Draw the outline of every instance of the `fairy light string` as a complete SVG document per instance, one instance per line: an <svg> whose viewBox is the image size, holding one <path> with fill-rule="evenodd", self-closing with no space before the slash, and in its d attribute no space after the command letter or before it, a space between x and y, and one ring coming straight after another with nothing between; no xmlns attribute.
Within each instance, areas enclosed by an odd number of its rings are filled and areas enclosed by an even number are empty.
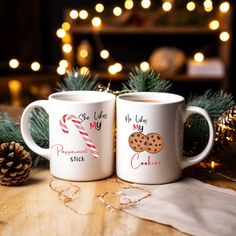
<svg viewBox="0 0 236 236"><path fill-rule="evenodd" d="M65 183L62 181L54 179L52 179L49 183L49 188L58 194L58 199L62 201L64 206L66 207L78 215L82 215L80 216L92 214L92 212L81 212L77 210L74 206L69 203L71 203L79 199L79 194L81 190L76 184L69 183Z"/></svg>
<svg viewBox="0 0 236 236"><path fill-rule="evenodd" d="M146 199L152 195L151 192L141 187L131 184L125 183L118 178L114 178L116 179L109 179L109 181L118 184L119 188L123 189L123 190L114 192L115 191L107 191L102 194L97 196L100 202L108 209L112 211L120 211L124 209L130 208L134 206L139 203L145 199ZM130 199L126 193L124 193L124 190L132 190L137 190L143 193L145 194L135 200ZM119 199L120 205L120 207L117 207L110 203L108 203L110 202L106 199L110 196L117 197L115 196L121 197L122 195L123 199L124 200Z"/></svg>

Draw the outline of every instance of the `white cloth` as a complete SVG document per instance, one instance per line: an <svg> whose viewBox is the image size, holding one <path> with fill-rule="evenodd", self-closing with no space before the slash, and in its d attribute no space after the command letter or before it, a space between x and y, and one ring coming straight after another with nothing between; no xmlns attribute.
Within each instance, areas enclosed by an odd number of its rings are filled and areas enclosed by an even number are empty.
<svg viewBox="0 0 236 236"><path fill-rule="evenodd" d="M192 235L217 236L232 236L236 235L236 191L212 186L191 178L186 178L178 182L162 185L141 185L143 189L149 190L152 194L151 196L139 202L133 207L123 210L126 212L134 216L164 224L169 225L181 231ZM123 195L120 200L122 202L127 202L127 197L133 200L136 200L144 195L144 191L124 189L124 193L128 196Z"/></svg>

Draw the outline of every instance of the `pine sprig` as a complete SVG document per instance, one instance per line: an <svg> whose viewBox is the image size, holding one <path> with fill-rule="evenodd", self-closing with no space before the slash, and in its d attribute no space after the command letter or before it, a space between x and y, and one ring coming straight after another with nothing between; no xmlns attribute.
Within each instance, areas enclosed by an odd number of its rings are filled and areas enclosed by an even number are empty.
<svg viewBox="0 0 236 236"><path fill-rule="evenodd" d="M35 108L31 113L29 123L30 131L32 136L34 140L40 147L47 148L49 147L49 122L48 115L44 110L40 108ZM33 163L35 167L43 158L40 156L36 154L33 154Z"/></svg>
<svg viewBox="0 0 236 236"><path fill-rule="evenodd" d="M83 74L80 73L78 69L74 69L70 72L67 72L66 76L64 77L62 82L57 83L58 90L61 91L68 91L87 90L96 90L98 86L96 78L91 76L89 72L87 72Z"/></svg>
<svg viewBox="0 0 236 236"><path fill-rule="evenodd" d="M130 90L140 92L167 92L171 89L169 88L173 85L170 82L160 78L160 75L158 74L153 70L143 71L140 68L136 67L129 73L129 81L125 83L123 83L123 89L126 90Z"/></svg>
<svg viewBox="0 0 236 236"><path fill-rule="evenodd" d="M16 142L21 143L19 144L24 144L19 125L15 124L14 122L5 112L1 111L0 112L0 143L10 142L14 140Z"/></svg>
<svg viewBox="0 0 236 236"><path fill-rule="evenodd" d="M20 126L13 121L7 114L2 111L0 111L0 143L2 143L14 141L21 144L26 150L30 152L32 158L33 166L37 166L37 165L42 158L35 153L31 150L29 149L25 143L21 134ZM31 134L33 138L37 144L44 148L48 148L49 144L49 139L48 135L49 131L48 120L48 116L46 112L42 109L34 109L30 116L30 128Z"/></svg>
<svg viewBox="0 0 236 236"><path fill-rule="evenodd" d="M206 120L202 116L198 115L191 115L185 124L184 133L184 148L185 152L189 155L194 155L198 153L203 150L207 143L209 135L208 136L209 129ZM206 109L215 122L222 114L225 111L234 104L233 96L225 92L221 91L214 92L209 90L202 95L196 96L198 95L193 95L189 97L186 104L188 105L202 107L200 108Z"/></svg>
<svg viewBox="0 0 236 236"><path fill-rule="evenodd" d="M221 90L214 92L210 90L207 90L204 94L197 96L199 95L191 95L187 100L187 105L198 106L207 110L213 119L217 119L230 107L235 104L234 103L233 96Z"/></svg>

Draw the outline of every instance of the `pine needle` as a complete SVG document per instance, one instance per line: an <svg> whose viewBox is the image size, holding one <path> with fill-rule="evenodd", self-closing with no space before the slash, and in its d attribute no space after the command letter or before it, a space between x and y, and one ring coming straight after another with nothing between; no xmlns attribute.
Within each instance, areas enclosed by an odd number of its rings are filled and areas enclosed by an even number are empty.
<svg viewBox="0 0 236 236"><path fill-rule="evenodd" d="M202 108L207 110L213 119L218 119L223 113L225 111L234 104L233 96L221 90L215 92L210 90L208 90L202 95L190 95L188 99L187 100L187 105L198 106Z"/></svg>
<svg viewBox="0 0 236 236"><path fill-rule="evenodd" d="M47 148L49 147L49 124L48 115L45 110L44 110L41 108L35 108L31 113L29 123L30 130L32 137L34 140L40 147ZM40 161L44 159L40 156L34 153L32 156L33 158L33 162L34 166L37 166Z"/></svg>
<svg viewBox="0 0 236 236"><path fill-rule="evenodd" d="M57 85L59 91L68 91L87 90L96 90L98 86L96 78L91 76L89 72L87 72L83 74L80 73L78 69L74 69L70 72L67 72L67 75L64 77L62 82L58 82Z"/></svg>
<svg viewBox="0 0 236 236"><path fill-rule="evenodd" d="M208 132L209 132L208 126L206 120L202 116L198 115L191 115L185 124L184 135L184 148L185 152L189 155L194 155L198 153L205 148L209 136ZM208 89L204 94L200 95L191 95L187 100L187 105L196 106L206 109L212 118L215 122L223 113L225 111L234 104L233 96L221 90L214 92Z"/></svg>
<svg viewBox="0 0 236 236"><path fill-rule="evenodd" d="M27 147L26 143L25 143L21 134L20 126L16 124L15 123L5 112L1 111L0 112L0 143L2 143L14 141L21 144L26 150L30 152L32 158L33 166L37 166L37 165L42 158ZM31 134L36 143L40 146L44 148L48 148L49 144L49 139L48 135L49 131L48 124L48 116L46 112L42 109L38 108L34 109L30 116L30 128Z"/></svg>
<svg viewBox="0 0 236 236"><path fill-rule="evenodd" d="M140 92L168 92L172 86L171 82L165 80L160 78L160 75L158 74L153 70L143 71L140 68L136 67L129 73L129 81L125 83L123 83L123 90L130 90Z"/></svg>
<svg viewBox="0 0 236 236"><path fill-rule="evenodd" d="M21 144L24 144L24 142L21 134L19 125L15 124L14 122L5 112L1 111L0 112L0 143L10 142L13 141L17 142Z"/></svg>

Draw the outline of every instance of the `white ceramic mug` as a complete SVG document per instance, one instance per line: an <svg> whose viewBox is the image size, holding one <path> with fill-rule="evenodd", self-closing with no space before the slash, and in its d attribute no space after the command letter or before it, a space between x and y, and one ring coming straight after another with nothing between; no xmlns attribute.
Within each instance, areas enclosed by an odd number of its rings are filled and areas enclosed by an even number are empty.
<svg viewBox="0 0 236 236"><path fill-rule="evenodd" d="M204 109L193 106L185 106L184 97L174 94L166 93L140 92L120 95L117 99L117 132L116 161L117 175L122 179L132 182L147 184L161 184L175 181L181 177L182 169L199 162L205 158L212 149L214 142L214 127L210 117ZM209 140L207 145L201 153L195 156L190 158L183 156L183 124L190 115L195 113L202 115L207 121L209 128Z"/></svg>
<svg viewBox="0 0 236 236"><path fill-rule="evenodd" d="M31 150L40 155L50 160L50 171L53 176L63 179L75 181L87 181L101 179L110 176L114 170L114 138L113 140L114 122L115 96L108 93L92 91L72 91L70 92L60 92L50 95L48 100L41 100L33 102L26 107L21 118L21 131L24 140ZM37 145L32 138L29 129L29 116L32 110L38 107L43 108L49 115L49 149L42 148Z"/></svg>

